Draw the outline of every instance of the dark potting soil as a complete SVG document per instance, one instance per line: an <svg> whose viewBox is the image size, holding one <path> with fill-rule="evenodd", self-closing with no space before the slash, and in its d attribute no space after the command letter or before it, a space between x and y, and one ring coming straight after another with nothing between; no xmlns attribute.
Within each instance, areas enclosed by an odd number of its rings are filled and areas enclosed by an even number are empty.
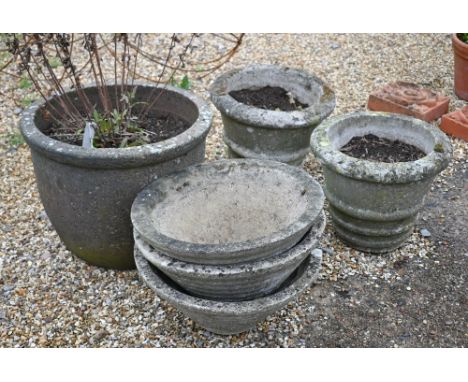
<svg viewBox="0 0 468 382"><path fill-rule="evenodd" d="M138 127L146 131L145 135L149 141L144 143L157 143L171 138L180 134L189 128L191 124L180 116L166 112L159 112L157 113L148 115L137 124ZM70 144L82 146L82 134L75 134L69 130L65 129L56 122L53 122L42 132L54 139ZM117 134L102 147L109 148L119 148L124 137ZM135 135L128 141L128 145L132 146L132 139L139 137Z"/></svg>
<svg viewBox="0 0 468 382"><path fill-rule="evenodd" d="M151 134L152 139L151 143L159 142L173 137L183 132L189 128L191 124L187 121L181 117L177 115L169 113L165 113L164 115L162 114L154 116L149 116L146 120L142 122L141 127L148 131L150 131L154 134Z"/></svg>
<svg viewBox="0 0 468 382"><path fill-rule="evenodd" d="M262 88L252 89L244 89L230 92L229 95L239 102L262 109L272 110L291 111L300 110L308 107L309 105L300 102L288 92L284 89L280 87L273 87L267 86Z"/></svg>
<svg viewBox="0 0 468 382"><path fill-rule="evenodd" d="M369 134L361 137L354 137L344 146L339 150L343 153L352 157L362 159L389 163L400 162L406 162L418 160L426 155L422 150L412 145L397 140L393 141L389 139L378 137L372 134Z"/></svg>

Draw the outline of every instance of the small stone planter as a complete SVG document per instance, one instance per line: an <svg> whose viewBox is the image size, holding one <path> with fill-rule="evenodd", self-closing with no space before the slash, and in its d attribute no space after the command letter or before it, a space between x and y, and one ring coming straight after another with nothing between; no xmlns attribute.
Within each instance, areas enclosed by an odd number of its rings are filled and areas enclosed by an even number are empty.
<svg viewBox="0 0 468 382"><path fill-rule="evenodd" d="M190 263L220 265L233 264L263 259L286 251L298 243L316 220L323 208L324 196L321 186L309 175L301 169L277 162L251 159L240 159L236 160L223 160L190 167L180 172L156 180L149 185L136 197L131 210L131 217L134 228L144 241L152 246L155 250L175 259Z"/></svg>
<svg viewBox="0 0 468 382"><path fill-rule="evenodd" d="M301 70L294 69L272 65L253 65L230 71L217 78L210 88L211 100L221 113L224 126L224 140L228 149L228 156L232 158L242 157L246 158L269 159L295 165L300 165L310 151L309 143L312 130L332 112L335 106L335 96L332 90L325 85L322 80ZM244 104L236 100L228 94L234 90L260 88L266 86L275 86L280 87L291 93L295 98L310 106L302 110L286 112L261 109Z"/></svg>
<svg viewBox="0 0 468 382"><path fill-rule="evenodd" d="M185 292L142 256L136 246L135 251L135 260L140 276L144 281L154 292L174 306L200 325L212 332L225 335L239 333L253 328L256 324L283 307L290 301L294 299L316 280L321 264L321 256L316 250L300 264L299 268L281 285L278 291L265 297L246 301L234 302L224 302L194 297Z"/></svg>
<svg viewBox="0 0 468 382"><path fill-rule="evenodd" d="M48 122L43 116L44 101L35 103L24 112L20 125L21 131L31 150L39 193L46 212L58 234L68 249L78 256L91 264L110 268L127 269L134 267L133 246L133 235L130 217L130 208L137 193L155 178L181 169L204 160L205 140L211 125L212 115L208 104L190 92L181 89L168 86L166 91L161 95L155 108L177 114L191 123L191 127L179 135L158 143L128 148L107 148L91 149L69 144L50 138L42 132L47 126ZM139 84L136 94L136 101L144 101L155 86ZM91 102L98 103L97 88L92 86L84 89ZM77 98L76 92L70 91L67 95L72 99ZM113 95L113 87L109 86L109 93Z"/></svg>
<svg viewBox="0 0 468 382"><path fill-rule="evenodd" d="M265 296L273 292L291 275L318 244L319 239L325 227L325 217L323 211L304 238L295 246L283 253L260 260L230 265L205 265L185 262L177 260L156 251L142 240L136 232L135 237L136 246L141 254L151 263L171 279L192 295L213 300L228 301L238 301L254 299Z"/></svg>
<svg viewBox="0 0 468 382"><path fill-rule="evenodd" d="M371 112L359 112L333 118L321 124L313 133L311 139L312 152L322 161L325 178L324 191L330 205L330 211L337 234L347 243L360 250L377 253L390 251L402 245L412 232L415 220L435 176L446 168L451 158L452 149L449 140L440 130L421 120L395 114ZM340 152L341 148L354 137L370 134L393 140L397 139L417 147L427 154L423 158L410 162L387 163L357 159Z"/></svg>

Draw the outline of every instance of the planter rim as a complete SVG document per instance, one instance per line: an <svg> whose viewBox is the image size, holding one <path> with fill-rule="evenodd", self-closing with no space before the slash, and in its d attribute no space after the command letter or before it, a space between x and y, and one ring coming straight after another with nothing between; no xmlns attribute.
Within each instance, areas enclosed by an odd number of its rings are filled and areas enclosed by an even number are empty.
<svg viewBox="0 0 468 382"><path fill-rule="evenodd" d="M232 159L230 160L221 160L195 165L181 171L157 179L151 183L137 195L131 209L131 219L134 227L144 240L150 244L156 249L184 261L196 263L211 264L215 263L220 264L239 263L268 256L268 254L258 253L262 248L281 248L289 239L300 231L307 230L317 219L323 207L325 197L321 186L315 179L302 169L279 162L255 159ZM191 174L210 171L214 173L236 167L244 167L244 166L265 168L282 171L296 178L298 182L304 189L306 208L296 221L270 235L244 241L219 244L202 244L189 242L166 236L153 226L149 212L154 202L154 196L159 194L158 188L160 183L168 179L186 180ZM246 257L244 253L248 253L250 257Z"/></svg>
<svg viewBox="0 0 468 382"><path fill-rule="evenodd" d="M150 251L151 247L135 232L135 242L141 254L152 264L162 270L166 267L173 272L177 272L183 274L196 274L197 278L210 278L218 276L221 272L224 276L241 276L247 274L252 275L256 273L261 273L266 271L270 272L287 267L289 264L293 264L305 251L314 249L317 245L320 238L325 228L326 222L325 214L321 211L320 215L306 235L300 241L300 242L287 251L271 257L250 262L235 264L218 265L189 263L175 259L156 250Z"/></svg>
<svg viewBox="0 0 468 382"><path fill-rule="evenodd" d="M346 177L379 183L410 183L434 176L447 167L452 155L452 149L450 141L445 134L431 124L415 118L393 113L363 111L340 115L327 120L317 127L311 135L311 147L315 156L319 158L326 167ZM415 161L407 162L386 163L355 158L347 155L334 148L328 133L330 129L341 122L353 118L390 119L408 122L413 126L424 130L432 136L436 145L441 144L444 152L438 152L433 149L425 156Z"/></svg>
<svg viewBox="0 0 468 382"><path fill-rule="evenodd" d="M228 71L216 78L209 88L210 97L215 106L220 110L220 112L239 122L259 127L270 128L295 129L318 124L332 113L336 104L335 94L320 78L303 70L290 68L277 65L263 64L254 64L244 67L235 69ZM278 111L262 109L239 102L229 95L229 86L233 77L242 72L257 71L268 71L284 73L289 76L296 77L308 82L309 86L315 85L322 89L322 94L320 98L317 102L302 110L290 111ZM270 85L275 86L274 80Z"/></svg>
<svg viewBox="0 0 468 382"><path fill-rule="evenodd" d="M181 155L197 145L206 137L211 126L212 114L208 103L192 92L169 85L157 85L146 82L135 81L133 86L164 88L171 92L178 93L193 103L198 110L199 115L193 124L186 130L180 134L161 142L126 148L87 148L62 142L47 136L36 127L34 119L38 110L46 104L44 99L36 101L23 112L20 121L20 129L25 140L32 149L55 161L79 167L94 168L128 168L139 167L169 160ZM95 83L82 88L87 89L96 87ZM74 89L66 89L68 93ZM48 100L54 99L52 95Z"/></svg>
<svg viewBox="0 0 468 382"><path fill-rule="evenodd" d="M467 60L468 60L468 44L463 42L458 38L457 33L453 33L452 36L452 44L455 54L456 54L462 57Z"/></svg>
<svg viewBox="0 0 468 382"><path fill-rule="evenodd" d="M251 313L252 314L270 310L273 307L283 305L304 291L317 277L320 269L322 258L322 254L313 251L301 264L298 269L298 273L289 285L283 287L278 291L264 297L251 300L227 302L211 300L192 296L177 289L168 284L159 274L161 272L151 266L149 261L135 247L135 262L140 275L150 288L158 295L174 305L180 305L198 312L204 312L235 315L239 316Z"/></svg>

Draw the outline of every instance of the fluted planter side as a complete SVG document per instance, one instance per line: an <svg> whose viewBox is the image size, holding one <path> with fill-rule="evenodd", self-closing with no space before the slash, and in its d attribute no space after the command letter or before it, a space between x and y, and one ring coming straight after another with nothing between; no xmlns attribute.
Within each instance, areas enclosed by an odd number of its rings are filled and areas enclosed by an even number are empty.
<svg viewBox="0 0 468 382"><path fill-rule="evenodd" d="M311 139L312 150L323 165L325 180L324 191L330 205L330 211L337 234L347 243L360 250L377 253L390 251L402 245L411 233L418 213L423 206L424 198L428 191L435 176L448 166L452 152L450 141L440 130L421 120L395 114L372 112L359 112L336 117L322 123L313 133ZM416 161L408 162L386 163L359 159L341 153L339 149L355 136L362 136L372 134L392 140L399 140L414 145L426 153L424 157Z"/></svg>

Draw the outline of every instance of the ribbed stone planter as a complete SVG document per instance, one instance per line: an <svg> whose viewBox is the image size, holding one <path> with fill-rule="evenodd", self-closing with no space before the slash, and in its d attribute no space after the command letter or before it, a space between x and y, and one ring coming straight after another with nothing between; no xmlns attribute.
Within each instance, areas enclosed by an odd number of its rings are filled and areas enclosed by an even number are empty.
<svg viewBox="0 0 468 382"><path fill-rule="evenodd" d="M266 296L274 291L291 275L318 244L319 239L325 227L325 216L322 212L312 226L310 230L300 242L286 252L261 260L230 265L204 265L179 261L156 251L136 234L135 242L141 254L151 263L171 279L192 295L204 298L223 301L242 301Z"/></svg>
<svg viewBox="0 0 468 382"><path fill-rule="evenodd" d="M390 251L402 245L412 232L415 220L435 176L446 168L451 158L452 149L449 140L440 130L421 120L395 114L371 112L359 112L333 118L322 123L313 133L311 139L312 150L317 158L322 162L325 179L324 191L330 205L330 211L337 234L347 243L360 250L377 253ZM354 137L367 135L371 134L393 140L399 140L415 146L428 154L419 160L409 162L387 163L359 159L343 154L339 150Z"/></svg>
<svg viewBox="0 0 468 382"><path fill-rule="evenodd" d="M298 243L310 228L319 215L322 209L324 197L321 187L311 176L301 169L277 162L251 159L240 159L236 160L224 160L193 166L182 171L156 180L146 187L136 198L132 207L131 216L134 228L142 238L156 250L172 258L191 263L220 265L233 264L262 259L284 252Z"/></svg>
<svg viewBox="0 0 468 382"><path fill-rule="evenodd" d="M300 165L310 150L309 143L312 130L333 111L335 104L335 96L332 90L325 85L322 80L301 70L294 69L272 65L252 65L244 68L230 71L217 78L210 88L211 100L221 113L224 126L224 140L228 149L228 155L233 158L240 157L248 158L267 159L283 162L294 165ZM267 86L276 86L285 89L301 102L310 105L304 109L290 112L267 110L250 106L237 101L228 93L234 90L261 88Z"/></svg>
<svg viewBox="0 0 468 382"><path fill-rule="evenodd" d="M130 208L137 193L155 178L181 169L204 160L205 140L211 124L212 115L208 105L198 97L187 91L167 86L167 90L160 97L155 108L177 114L192 124L186 131L170 139L157 143L137 147L113 149L108 148L88 149L51 139L42 132L48 125L48 120L43 117L44 102L37 102L24 112L20 125L21 131L31 150L35 173L40 196L47 214L60 237L69 250L91 264L111 268L126 269L134 267L133 248L134 244L130 215ZM139 85L135 101L144 101L155 86L152 85ZM90 100L98 103L97 87L87 87L85 91ZM67 94L73 99L77 98L76 93L72 91ZM112 87L108 93L113 94Z"/></svg>
<svg viewBox="0 0 468 382"><path fill-rule="evenodd" d="M301 263L299 267L282 285L279 290L267 296L247 301L233 302L227 302L215 301L192 296L186 293L141 255L136 246L135 251L135 260L140 276L149 287L160 297L166 300L201 326L215 333L222 334L236 334L253 328L256 324L283 307L300 294L316 280L321 264L321 255L315 251Z"/></svg>

